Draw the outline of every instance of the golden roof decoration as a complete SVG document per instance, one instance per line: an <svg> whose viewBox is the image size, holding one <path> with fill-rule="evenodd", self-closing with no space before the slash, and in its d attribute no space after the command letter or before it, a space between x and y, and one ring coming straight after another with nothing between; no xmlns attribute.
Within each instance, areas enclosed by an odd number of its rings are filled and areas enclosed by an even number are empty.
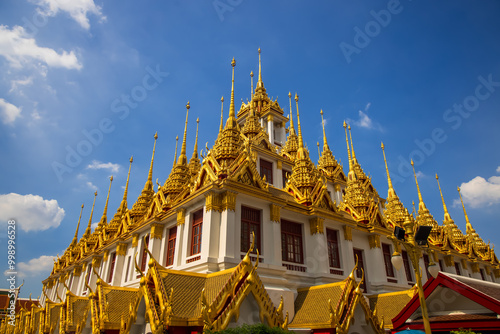
<svg viewBox="0 0 500 334"><path fill-rule="evenodd" d="M97 195L97 190L96 192L95 190L93 203L90 215L88 224L86 229L81 239L86 240L90 237L91 231L91 227L93 215L93 212Z"/></svg>
<svg viewBox="0 0 500 334"><path fill-rule="evenodd" d="M287 158L292 161L296 160L295 159L298 148L299 147L298 138L296 134L293 122L291 92L289 92L288 97L289 97L290 105L290 120L289 133L286 141L281 151L281 155Z"/></svg>
<svg viewBox="0 0 500 334"><path fill-rule="evenodd" d="M128 210L127 198L128 192L128 188L131 170L131 168L133 161L133 157L131 157L129 161L129 168L124 192L122 200L113 218L110 222L105 228L104 236L105 242L110 238L114 237L116 233L121 225L122 219Z"/></svg>
<svg viewBox="0 0 500 334"><path fill-rule="evenodd" d="M155 152L156 144L158 136L155 132L154 139L154 143L151 161L147 180L141 193L135 204L134 203L130 212L130 216L134 219L139 219L145 215L153 199L154 195L154 190L152 178L153 171L153 167Z"/></svg>
<svg viewBox="0 0 500 334"><path fill-rule="evenodd" d="M383 143L381 143L381 147L383 152L384 159L387 176L388 186L388 191L386 208L384 212L386 216L393 226L401 226L405 220L405 209L394 189L393 186L389 171L385 153L385 147Z"/></svg>
<svg viewBox="0 0 500 334"><path fill-rule="evenodd" d="M108 192L106 200L104 209L103 214L99 223L98 222L97 230L100 231L105 228L105 227L107 224L107 212L109 200L111 185L113 180L113 176L111 175L109 179L110 179L110 183L109 185Z"/></svg>
<svg viewBox="0 0 500 334"><path fill-rule="evenodd" d="M186 189L186 187L190 182L191 176L187 162L186 149L187 123L188 125L188 115L190 107L189 101L186 106L186 117L185 126L182 145L181 148L181 152L168 178L165 183L161 189L161 194L164 205L168 205L176 199L178 195Z"/></svg>
<svg viewBox="0 0 500 334"><path fill-rule="evenodd" d="M198 134L199 122L199 118L197 118L196 123L197 121L196 135L195 139L195 143L192 156L189 163L189 169L192 177L195 177L199 170L200 170L201 166L200 160L198 156Z"/></svg>
<svg viewBox="0 0 500 334"><path fill-rule="evenodd" d="M322 174L336 181L341 181L345 182L345 177L342 166L339 165L328 145L327 140L325 129L325 123L323 117L323 110L320 111L322 120L323 136L323 150L321 154L318 153L319 158L318 163L318 168ZM319 149L319 142L318 147Z"/></svg>
<svg viewBox="0 0 500 334"><path fill-rule="evenodd" d="M432 226L433 227L431 231L428 239L431 244L436 245L442 242L441 228L432 215L424 203L422 195L419 186L416 171L415 173L414 163L411 159L411 164L413 169L418 195L419 200L418 209L418 213L416 217L416 221L418 225Z"/></svg>
<svg viewBox="0 0 500 334"><path fill-rule="evenodd" d="M295 98L297 111L298 133L298 142L299 146L296 155L289 180L285 187L285 191L294 195L297 202L308 206L313 203L323 187L323 183L316 168L310 159L308 151L304 146L301 129L299 108L298 107L298 102L299 98L297 94L295 94Z"/></svg>
<svg viewBox="0 0 500 334"><path fill-rule="evenodd" d="M81 219L84 206L84 204L81 205L81 210L78 221L77 226L74 237L71 243L68 248L70 250L77 245L78 239L79 226L80 224Z"/></svg>

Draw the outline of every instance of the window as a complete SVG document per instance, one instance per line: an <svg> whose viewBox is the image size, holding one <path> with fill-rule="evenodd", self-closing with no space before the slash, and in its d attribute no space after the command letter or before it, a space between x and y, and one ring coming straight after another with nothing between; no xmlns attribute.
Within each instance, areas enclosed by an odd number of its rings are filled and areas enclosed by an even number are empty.
<svg viewBox="0 0 500 334"><path fill-rule="evenodd" d="M484 269L480 268L481 279L484 281L486 280L485 275Z"/></svg>
<svg viewBox="0 0 500 334"><path fill-rule="evenodd" d="M288 180L288 176L290 173L289 171L283 170L282 171L282 185L284 189Z"/></svg>
<svg viewBox="0 0 500 334"><path fill-rule="evenodd" d="M361 285L360 286L366 294L367 290L366 284L367 280L367 273L365 269L364 264L363 250L359 249L353 248L354 260L358 262L358 266L356 270L356 274L357 278L361 278L363 275L363 271L364 273L364 279Z"/></svg>
<svg viewBox="0 0 500 334"><path fill-rule="evenodd" d="M127 262L127 266L125 278L125 282L127 282L129 277L129 273L131 261L131 256L129 256Z"/></svg>
<svg viewBox="0 0 500 334"><path fill-rule="evenodd" d="M252 253L256 253L258 248L261 254L260 232L261 220L261 210L253 209L248 207L242 206L241 219L241 246L240 248L241 252L247 252L249 249L252 241L251 238L253 232L255 236L255 247Z"/></svg>
<svg viewBox="0 0 500 334"><path fill-rule="evenodd" d="M391 277L394 278L395 276L393 266L391 260L392 255L391 252L391 248L389 244L382 243L382 248L385 266L385 269L387 277Z"/></svg>
<svg viewBox="0 0 500 334"><path fill-rule="evenodd" d="M408 256L407 252L403 250L402 253L403 262L405 270L406 276L408 282L413 282L413 279L411 269L411 265Z"/></svg>
<svg viewBox="0 0 500 334"><path fill-rule="evenodd" d="M203 210L200 210L194 213L193 214L192 232L191 247L191 254L189 255L194 255L200 253L201 251L201 246L203 215Z"/></svg>
<svg viewBox="0 0 500 334"><path fill-rule="evenodd" d="M71 289L72 288L73 278L74 280L74 275L72 274L71 273L70 280L68 287Z"/></svg>
<svg viewBox="0 0 500 334"><path fill-rule="evenodd" d="M142 251L141 266L141 271L144 272L146 268L147 260L148 253L147 250L149 246L149 234L144 238L143 243ZM141 276L138 272L137 278L139 278Z"/></svg>
<svg viewBox="0 0 500 334"><path fill-rule="evenodd" d="M424 265L425 267L427 278L429 280L431 276L428 270L429 266L429 256L427 254L423 254Z"/></svg>
<svg viewBox="0 0 500 334"><path fill-rule="evenodd" d="M444 271L443 268L443 263L441 259L438 260L438 261L440 269L440 271Z"/></svg>
<svg viewBox="0 0 500 334"><path fill-rule="evenodd" d="M282 260L284 261L298 263L303 263L302 228L301 224L290 222L282 219L281 223L282 255Z"/></svg>
<svg viewBox="0 0 500 334"><path fill-rule="evenodd" d="M273 177L272 162L267 161L262 159L260 159L260 174L262 178L266 177L266 181L270 184L273 184Z"/></svg>
<svg viewBox="0 0 500 334"><path fill-rule="evenodd" d="M338 238L338 231L336 230L326 229L327 243L329 262L329 266L335 268L341 268L340 261L339 249Z"/></svg>
<svg viewBox="0 0 500 334"><path fill-rule="evenodd" d="M169 235L167 245L167 249L166 266L172 266L174 261L175 247L177 230L177 226L173 226L169 231Z"/></svg>
<svg viewBox="0 0 500 334"><path fill-rule="evenodd" d="M110 268L109 270L108 279L108 283L112 283L114 268L115 268L116 256L116 252L113 252L111 256Z"/></svg>
<svg viewBox="0 0 500 334"><path fill-rule="evenodd" d="M461 275L460 264L457 262L454 263L456 272L457 275Z"/></svg>

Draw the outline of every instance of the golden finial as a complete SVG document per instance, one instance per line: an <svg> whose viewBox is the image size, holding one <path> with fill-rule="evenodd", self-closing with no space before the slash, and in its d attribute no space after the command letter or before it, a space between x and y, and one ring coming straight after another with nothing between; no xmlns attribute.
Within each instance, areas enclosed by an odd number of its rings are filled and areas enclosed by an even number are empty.
<svg viewBox="0 0 500 334"><path fill-rule="evenodd" d="M132 155L129 161L130 163L129 165L129 169L126 184L124 193L122 203L123 210L127 208L127 202L128 188L130 175L132 162L133 162L133 157Z"/></svg>
<svg viewBox="0 0 500 334"><path fill-rule="evenodd" d="M176 165L177 157L178 140L178 136L176 136L176 143L175 152L173 166L175 166Z"/></svg>
<svg viewBox="0 0 500 334"><path fill-rule="evenodd" d="M91 231L91 226L92 222L93 212L97 195L97 191L95 191L94 196L94 198L93 203L89 220L87 228L84 234L84 236L86 236L90 235Z"/></svg>
<svg viewBox="0 0 500 334"><path fill-rule="evenodd" d="M353 165L351 157L349 141L347 130L347 125L344 119L343 125L345 132L347 148L348 153L349 167L349 174L351 174L355 177L355 174L353 169ZM352 170L352 173L351 172Z"/></svg>
<svg viewBox="0 0 500 334"><path fill-rule="evenodd" d="M289 96L290 106L290 130L289 135L291 135L295 134L295 131L293 123L292 108L292 102L291 98L292 96L290 91L288 95Z"/></svg>
<svg viewBox="0 0 500 334"><path fill-rule="evenodd" d="M415 171L414 164L413 160L411 158L411 164L413 169L414 177L416 182L417 192L418 190L419 204L419 208L421 204L422 206L423 204L423 200L419 186L416 173Z"/></svg>
<svg viewBox="0 0 500 334"><path fill-rule="evenodd" d="M319 142L317 142L318 156L319 157L321 157L320 150L319 146L320 146Z"/></svg>
<svg viewBox="0 0 500 334"><path fill-rule="evenodd" d="M298 94L296 92L295 97L297 113L298 132L299 146L299 152L302 148L302 152L304 149L304 147L302 135L300 121L300 117L298 104L299 98Z"/></svg>
<svg viewBox="0 0 500 334"><path fill-rule="evenodd" d="M232 69L232 81L231 96L230 105L229 118L234 118L235 116L234 96L234 70L236 63L234 57L233 58L231 63Z"/></svg>
<svg viewBox="0 0 500 334"><path fill-rule="evenodd" d="M79 227L84 206L84 204L81 205L81 210L79 218L77 225L77 229L76 229L74 237L71 243L71 245L72 245L76 244L77 240L78 233L79 231Z"/></svg>
<svg viewBox="0 0 500 334"><path fill-rule="evenodd" d="M466 221L466 232L468 233L472 232L472 225L471 225L465 208L461 194L460 187L457 187L457 190L459 194L463 210Z"/></svg>
<svg viewBox="0 0 500 334"><path fill-rule="evenodd" d="M356 163L356 158L353 146L353 142L351 132L351 128L349 124L348 127L349 133L351 145L352 158L354 163Z"/></svg>
<svg viewBox="0 0 500 334"><path fill-rule="evenodd" d="M252 99L254 94L253 83L253 77L254 75L252 70L250 74L251 80L251 97Z"/></svg>
<svg viewBox="0 0 500 334"><path fill-rule="evenodd" d="M155 132L154 139L154 144L152 156L150 167L148 175L147 184L149 184L151 185L151 189L153 189L152 179L153 169L153 164L154 160L156 143L158 138L157 132Z"/></svg>
<svg viewBox="0 0 500 334"><path fill-rule="evenodd" d="M105 204L104 210L103 213L103 217L102 215L101 220L99 224L100 226L105 225L107 222L107 212L109 199L111 186L113 180L113 176L110 176L110 182L108 190L107 198Z"/></svg>
<svg viewBox="0 0 500 334"><path fill-rule="evenodd" d="M224 97L221 97L221 115L220 126L219 133L222 133L223 129L223 107Z"/></svg>
<svg viewBox="0 0 500 334"><path fill-rule="evenodd" d="M197 158L198 144L198 134L199 122L199 118L197 118L196 123L197 121L197 126L196 133L194 149L192 157L192 159L195 158Z"/></svg>
<svg viewBox="0 0 500 334"><path fill-rule="evenodd" d="M261 50L259 47L258 51L259 55L259 74L257 87L263 87L262 77L261 64Z"/></svg>
<svg viewBox="0 0 500 334"><path fill-rule="evenodd" d="M416 218L416 216L415 203L416 202L412 201L412 209L413 207L412 215L415 220Z"/></svg>
<svg viewBox="0 0 500 334"><path fill-rule="evenodd" d="M187 111L186 112L186 116L185 127L183 136L183 140L181 148L181 153L178 159L177 164L181 165L185 165L187 164L186 147L186 138L187 132L188 118L188 114L190 107L189 100L186 106Z"/></svg>
<svg viewBox="0 0 500 334"><path fill-rule="evenodd" d="M328 150L328 147L326 135L324 122L323 115L323 111L322 108L320 112L322 120L323 136L323 141L324 141L323 145L323 149L324 151Z"/></svg>
<svg viewBox="0 0 500 334"><path fill-rule="evenodd" d="M394 191L391 178L390 177L390 176L386 159L385 151L385 147L382 141L381 146L383 153L386 170L387 176L388 181L389 193L394 192ZM351 140L351 145L352 143L352 138Z"/></svg>
<svg viewBox="0 0 500 334"><path fill-rule="evenodd" d="M444 219L447 220L451 220L451 217L448 212L444 199L440 185L439 180L439 178L437 174L436 173L436 177L435 175L437 181L441 197L443 205L444 211Z"/></svg>

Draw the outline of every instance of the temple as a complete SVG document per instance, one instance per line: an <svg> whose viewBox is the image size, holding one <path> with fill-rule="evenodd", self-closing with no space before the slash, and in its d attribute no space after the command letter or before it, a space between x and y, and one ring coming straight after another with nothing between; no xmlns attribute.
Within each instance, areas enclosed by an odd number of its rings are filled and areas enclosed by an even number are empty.
<svg viewBox="0 0 500 334"><path fill-rule="evenodd" d="M227 118L221 98L221 120L216 140L210 149L198 151L198 119L195 134L189 126L190 102L186 106L186 118L179 155L176 150L173 165L163 184L154 185L152 176L157 136L155 133L149 172L140 196L134 200L127 197L133 162L131 158L122 200L116 211L108 216L108 203L113 181L111 176L103 213L96 228L92 230L96 192L85 231L79 239L83 207L76 225L75 234L63 255L55 260L52 272L43 282L43 290L39 301L24 305L16 314L16 326L11 326L5 318L0 326L0 333L198 333L257 323L292 330L297 333L382 333L411 324L416 329L421 318L416 295L416 277L405 250L394 236L394 229L405 225L430 227L430 233L419 260L425 292L430 294L440 281L445 285L455 281L471 286L498 287L500 264L492 247L477 234L467 216L465 208L466 231L462 232L449 215L442 192L444 218L440 224L426 207L415 175L418 210L412 214L403 206L393 186L383 143L380 158L385 164L388 187L387 198L380 195L361 166L361 157L356 156L350 125L343 123L348 159L346 171L328 144L322 110L316 114L323 125L323 144L318 143L319 161L313 162L302 135L298 95L288 94L288 117L280 104L269 96L263 83L260 48L257 84L254 89L252 71L250 100L236 108L234 86L236 61L232 60L232 85ZM485 315L493 323L499 311L484 306L475 313ZM400 252L405 266L397 271L390 261L394 252ZM196 139L190 159L186 142L189 135ZM426 268L439 266L440 276L434 280ZM468 309L464 296L460 305ZM453 312L445 308L440 316Z"/></svg>

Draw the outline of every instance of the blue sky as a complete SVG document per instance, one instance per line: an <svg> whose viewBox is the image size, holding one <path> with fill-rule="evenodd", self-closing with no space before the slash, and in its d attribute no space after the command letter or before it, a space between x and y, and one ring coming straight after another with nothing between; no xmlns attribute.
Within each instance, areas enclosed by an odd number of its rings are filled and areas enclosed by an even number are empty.
<svg viewBox="0 0 500 334"><path fill-rule="evenodd" d="M387 182L380 142L384 143L396 191L407 208L418 198L409 160L414 159L424 200L437 221L443 221L443 209L434 174L438 172L448 208L457 225L465 232L465 222L456 187L461 185L470 221L483 239L500 245L500 236L495 229L500 217L500 130L500 42L499 1L318 1L313 5L304 1L247 1L243 0L189 1L133 1L5 0L0 3L0 140L2 159L0 166L0 240L6 245L7 219L17 220L17 270L26 283L21 295L41 294L41 280L50 273L53 258L64 251L74 235L81 204L85 204L79 236L88 224L94 191L98 191L93 223L100 221L111 174L113 178L108 215L113 215L122 197L130 156L134 155L128 201L130 208L142 189L146 179L156 130L158 134L153 178L163 184L172 167L176 135L183 136L186 101L190 101L187 147L192 154L197 117L200 121L200 148L214 145L220 119L220 98L224 95L226 118L231 84L231 58L236 57L235 100L250 98L250 71L258 72L258 47L262 49L263 80L269 95L277 99L288 114L288 91L299 93L303 135L313 160L317 161L316 141L322 141L320 109L324 111L328 144L348 170L343 121L351 123L356 156L381 196L387 195ZM6 267L6 255L1 257L2 273Z"/></svg>

